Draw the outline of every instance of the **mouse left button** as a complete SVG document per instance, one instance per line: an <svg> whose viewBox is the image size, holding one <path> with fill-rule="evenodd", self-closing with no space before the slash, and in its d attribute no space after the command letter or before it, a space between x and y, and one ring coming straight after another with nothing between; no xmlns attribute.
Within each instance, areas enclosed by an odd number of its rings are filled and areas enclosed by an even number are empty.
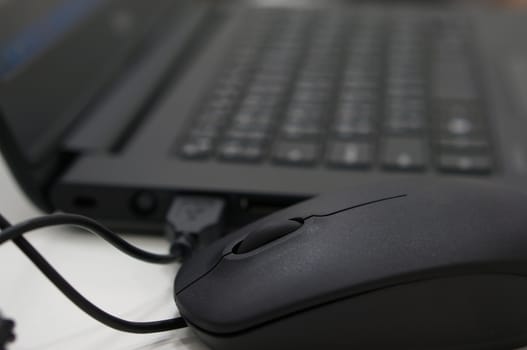
<svg viewBox="0 0 527 350"><path fill-rule="evenodd" d="M284 221L271 222L257 228L253 231L234 249L234 253L239 254L247 253L264 245L295 231L300 228L303 224L300 220L282 220Z"/></svg>
<svg viewBox="0 0 527 350"><path fill-rule="evenodd" d="M223 253L225 246L233 237L225 237L201 249L197 249L181 266L177 273L174 285L174 289L176 294L207 274L212 269L222 260L224 254Z"/></svg>

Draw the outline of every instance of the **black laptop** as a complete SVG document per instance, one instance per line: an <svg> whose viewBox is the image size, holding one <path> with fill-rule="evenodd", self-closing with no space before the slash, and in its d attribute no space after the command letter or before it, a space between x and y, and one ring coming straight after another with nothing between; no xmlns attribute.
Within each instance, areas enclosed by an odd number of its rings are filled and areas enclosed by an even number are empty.
<svg viewBox="0 0 527 350"><path fill-rule="evenodd" d="M342 190L350 184L373 179L386 180L396 176L423 177L456 177L505 182L522 189L527 189L527 14L477 5L438 2L391 3L319 1L299 6L241 2L181 0L10 0L0 2L0 142L4 156L23 189L43 210L60 210L94 216L119 229L159 229L171 200L179 193L210 194L227 198L230 216L251 218L322 192Z"/></svg>

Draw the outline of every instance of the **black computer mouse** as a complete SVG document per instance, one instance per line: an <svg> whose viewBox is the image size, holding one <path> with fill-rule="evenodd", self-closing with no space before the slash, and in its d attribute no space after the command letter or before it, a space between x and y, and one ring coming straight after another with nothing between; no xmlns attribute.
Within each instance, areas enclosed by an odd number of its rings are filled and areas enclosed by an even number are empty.
<svg viewBox="0 0 527 350"><path fill-rule="evenodd" d="M508 349L527 344L527 195L484 182L464 181L401 181L392 183L375 183L353 187L349 191L315 198L276 213L251 224L199 251L182 267L175 281L175 299L181 314L202 340L214 349L360 349Z"/></svg>

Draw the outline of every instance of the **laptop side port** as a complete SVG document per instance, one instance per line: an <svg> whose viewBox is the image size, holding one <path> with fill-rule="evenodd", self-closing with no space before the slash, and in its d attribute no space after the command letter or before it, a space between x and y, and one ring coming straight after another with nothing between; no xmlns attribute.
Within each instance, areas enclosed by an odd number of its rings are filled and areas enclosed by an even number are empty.
<svg viewBox="0 0 527 350"><path fill-rule="evenodd" d="M87 196L75 196L73 200L73 206L77 208L86 210L87 209L92 209L96 208L98 203L97 202L96 198L91 197Z"/></svg>

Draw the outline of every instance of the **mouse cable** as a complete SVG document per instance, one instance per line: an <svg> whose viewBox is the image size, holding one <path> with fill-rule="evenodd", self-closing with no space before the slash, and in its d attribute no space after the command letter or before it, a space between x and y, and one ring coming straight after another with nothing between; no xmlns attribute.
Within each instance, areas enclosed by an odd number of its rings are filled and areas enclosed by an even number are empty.
<svg viewBox="0 0 527 350"><path fill-rule="evenodd" d="M84 216L72 214L53 214L34 218L14 225L10 225L5 218L1 218L1 224L0 245L21 236L26 233L43 228L58 226L75 226L96 234L124 253L132 257L149 263L164 264L172 263L180 259L180 256L173 254L157 254L146 251L131 244L126 241L100 223L90 218Z"/></svg>
<svg viewBox="0 0 527 350"><path fill-rule="evenodd" d="M25 233L47 227L58 226L75 226L96 234L127 255L149 263L165 264L182 261L189 256L198 244L207 244L219 238L222 233L222 219L224 215L225 202L222 198L204 196L182 195L174 199L166 216L166 233L170 243L170 254L157 254L146 251L131 244L97 221L85 216L72 214L55 214L33 218L18 224L11 225L2 217L2 225L7 225L7 228L0 228L3 230L0 236L0 245Z"/></svg>
<svg viewBox="0 0 527 350"><path fill-rule="evenodd" d="M15 340L15 336L13 331L15 326L15 322L11 320L3 317L2 313L0 311L0 350L4 350L8 343L10 343L14 341Z"/></svg>
<svg viewBox="0 0 527 350"><path fill-rule="evenodd" d="M122 251L136 258L153 263L168 263L179 258L172 255L160 255L147 252L132 245L122 239L108 229L91 219L77 215L63 214L55 214L29 220L13 226L0 214L0 245L11 239L15 244L60 291L71 301L82 310L96 320L116 330L133 333L153 333L183 328L187 326L183 318L179 317L159 321L143 322L134 322L121 319L106 312L96 306L88 300L66 281L22 235L30 231L40 228L59 225L74 225L96 233Z"/></svg>

